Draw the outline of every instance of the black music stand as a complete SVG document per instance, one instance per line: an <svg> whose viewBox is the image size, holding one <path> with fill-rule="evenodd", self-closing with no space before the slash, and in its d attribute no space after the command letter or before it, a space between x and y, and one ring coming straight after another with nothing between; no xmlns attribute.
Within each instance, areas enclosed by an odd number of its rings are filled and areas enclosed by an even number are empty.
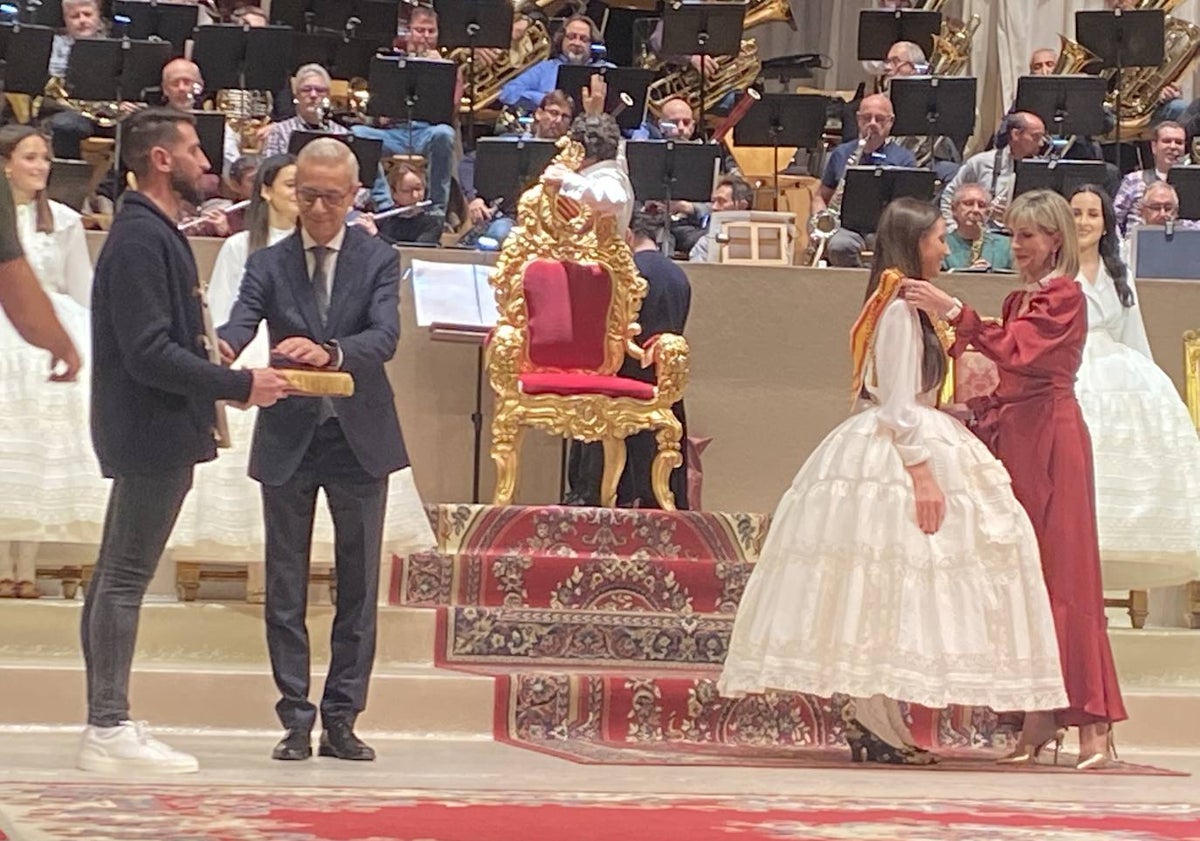
<svg viewBox="0 0 1200 841"><path fill-rule="evenodd" d="M397 27L397 0L272 0L270 11L270 19L273 24L288 26L300 32L310 32L321 31L343 33L350 37L359 36L367 37L387 36L389 43L395 38Z"/></svg>
<svg viewBox="0 0 1200 841"><path fill-rule="evenodd" d="M475 168L475 193L489 202L497 200L514 201L537 180L558 152L556 141L536 139L514 139L493 137L480 139L477 146ZM515 214L515 205L510 211Z"/></svg>
<svg viewBox="0 0 1200 841"><path fill-rule="evenodd" d="M1067 137L1074 135L1092 137L1104 133L1104 120L1103 103L1107 90L1107 81L1100 77L1081 75L1055 76L1027 75L1019 78L1014 110L1033 113L1041 118L1050 136Z"/></svg>
<svg viewBox="0 0 1200 841"><path fill-rule="evenodd" d="M740 51L747 3L731 2L713 3L700 0L674 0L663 7L662 54L670 56L737 56ZM697 129L702 131L705 124L706 73L701 62Z"/></svg>
<svg viewBox="0 0 1200 841"><path fill-rule="evenodd" d="M1115 106L1116 120L1114 139L1116 146L1116 165L1123 173L1121 142L1121 75L1125 68L1161 66L1165 58L1165 13L1163 9L1119 10L1107 11L1079 11L1075 13L1076 37L1079 43L1101 59L1100 68L1115 68Z"/></svg>
<svg viewBox="0 0 1200 841"><path fill-rule="evenodd" d="M358 137L352 134L337 134L326 132L298 131L293 132L289 139L288 154L297 155L307 144L319 138L331 138L349 146L358 161L359 171L359 180L362 185L369 187L374 184L378 175L383 154L381 140Z"/></svg>
<svg viewBox="0 0 1200 841"><path fill-rule="evenodd" d="M720 145L672 140L645 140L626 142L626 158L635 196L638 201L659 201L663 204L664 230L670 231L671 201L708 201L711 197L721 154ZM670 237L664 237L661 246L664 256L671 257Z"/></svg>
<svg viewBox="0 0 1200 841"><path fill-rule="evenodd" d="M200 68L209 90L231 89L268 91L275 94L287 86L294 35L291 29L282 26L250 27L237 24L214 24L196 28L192 59Z"/></svg>
<svg viewBox="0 0 1200 841"><path fill-rule="evenodd" d="M409 136L409 149L413 148L412 135L414 119L433 124L450 124L456 105L454 94L457 78L456 64L445 61L376 56L371 59L369 79L370 98L368 102L368 115L398 119L402 117L407 121Z"/></svg>
<svg viewBox="0 0 1200 841"><path fill-rule="evenodd" d="M87 101L119 102L124 101L145 102L148 89L159 90L162 67L172 58L173 46L166 41L119 39L79 39L72 48L65 79L65 87L72 98ZM122 188L121 171L122 121L116 123L113 168L118 193Z"/></svg>
<svg viewBox="0 0 1200 841"><path fill-rule="evenodd" d="M62 29L65 25L62 13L61 0L39 0L35 3L26 3L26 16L30 22L37 25L46 26L56 29Z"/></svg>
<svg viewBox="0 0 1200 841"><path fill-rule="evenodd" d="M344 79L367 78L370 71L370 61L379 51L390 47L393 39L380 36L370 37L351 37L335 33L323 32L314 33L293 31L291 35L291 63L287 70L289 76L293 75L298 68L306 64L315 63L325 67L333 79Z"/></svg>
<svg viewBox="0 0 1200 841"><path fill-rule="evenodd" d="M809 150L823 147L823 135L829 98L817 95L772 93L762 95L761 100L751 107L733 129L734 142L738 147L773 147L773 209L778 210L779 185L778 180L779 169L778 150L779 146L792 146Z"/></svg>
<svg viewBox="0 0 1200 841"><path fill-rule="evenodd" d="M1103 187L1106 175L1105 163L1100 161L1066 160L1021 160L1017 162L1013 198L1027 191L1039 189L1051 190L1066 198L1082 185L1089 184Z"/></svg>
<svg viewBox="0 0 1200 841"><path fill-rule="evenodd" d="M556 87L570 97L578 109L582 110L582 88L589 86L592 74L603 76L607 85L607 91L604 106L605 113L615 113L615 118L622 131L632 130L640 126L645 120L648 87L657 73L653 70L638 68L618 68L602 66L585 66L561 64L558 69ZM622 93L628 95L633 102L632 106L626 106L621 97Z"/></svg>
<svg viewBox="0 0 1200 841"><path fill-rule="evenodd" d="M118 0L113 5L114 35L140 40L155 38L169 42L172 47L172 58L184 56L186 43L198 25L199 6L154 1L147 2L130 2L126 0ZM118 17L126 18L129 22L121 27L115 22Z"/></svg>
<svg viewBox="0 0 1200 841"><path fill-rule="evenodd" d="M3 91L7 93L25 94L31 96L42 96L49 78L48 65L52 50L54 30L48 27L22 24L0 24L0 57L3 61L2 69Z"/></svg>
<svg viewBox="0 0 1200 841"><path fill-rule="evenodd" d="M48 198L66 205L77 211L81 211L86 200L91 191L92 165L84 161L55 158L50 171L47 188Z"/></svg>
<svg viewBox="0 0 1200 841"><path fill-rule="evenodd" d="M933 36L941 31L942 14L936 11L908 9L887 10L883 9L869 9L860 11L858 31L857 56L859 60L883 60L894 43L901 41L909 41L919 45L927 57L933 52Z"/></svg>
<svg viewBox="0 0 1200 841"><path fill-rule="evenodd" d="M190 112L196 121L196 131L200 141L201 148L210 164L210 171L220 177L224 170L224 143L225 133L227 129L225 116L222 112L194 110Z"/></svg>
<svg viewBox="0 0 1200 841"><path fill-rule="evenodd" d="M975 126L976 78L922 77L893 77L890 86L890 98L896 115L891 134L898 136L912 136L949 137L959 144L972 135Z"/></svg>
<svg viewBox="0 0 1200 841"><path fill-rule="evenodd" d="M468 49L466 84L467 105L465 149L469 152L475 148L476 62L476 48L495 48L507 51L511 46L514 9L511 0L435 0L434 6L438 15L439 46L450 49L464 47Z"/></svg>
<svg viewBox="0 0 1200 841"><path fill-rule="evenodd" d="M1200 219L1200 167L1194 166L1178 165L1172 167L1168 172L1167 183L1176 189L1179 200L1179 218L1190 220Z"/></svg>
<svg viewBox="0 0 1200 841"><path fill-rule="evenodd" d="M856 166L846 168L844 196L841 212L841 227L865 235L875 231L881 214L885 206L896 198L909 197L933 203L936 177L931 170L921 168Z"/></svg>

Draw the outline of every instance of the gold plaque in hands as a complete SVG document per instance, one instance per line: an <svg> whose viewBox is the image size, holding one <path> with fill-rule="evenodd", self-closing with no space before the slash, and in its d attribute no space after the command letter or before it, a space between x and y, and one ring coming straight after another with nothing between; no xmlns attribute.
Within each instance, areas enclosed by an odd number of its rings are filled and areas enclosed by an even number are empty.
<svg viewBox="0 0 1200 841"><path fill-rule="evenodd" d="M351 397L354 393L354 380L349 373L342 371L329 371L285 368L277 370L288 382L293 394L300 396L327 397Z"/></svg>

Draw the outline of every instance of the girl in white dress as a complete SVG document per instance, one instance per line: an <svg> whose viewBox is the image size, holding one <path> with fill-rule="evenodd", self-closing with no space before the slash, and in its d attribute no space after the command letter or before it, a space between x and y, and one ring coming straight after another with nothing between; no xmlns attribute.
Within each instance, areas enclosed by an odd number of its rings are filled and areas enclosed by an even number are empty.
<svg viewBox="0 0 1200 841"><path fill-rule="evenodd" d="M1132 278L1120 256L1113 207L1103 189L1090 185L1079 188L1070 199L1080 246L1081 269L1077 279L1087 299L1089 331L1075 389L1092 439L1097 501L1097 517L1105 587L1113 590L1142 589L1181 584L1200 576L1200 440L1185 405L1169 377L1154 363Z"/></svg>
<svg viewBox="0 0 1200 841"><path fill-rule="evenodd" d="M1012 492L1007 471L969 430L934 405L946 371L943 348L929 319L896 294L902 277L934 278L947 251L944 223L934 206L907 198L891 202L881 217L866 304L852 334L859 410L832 432L809 457L778 505L763 549L740 604L718 690L728 697L779 689L825 697L843 693L854 698L842 711L853 759L924 765L933 757L916 747L895 701L940 708L952 704L989 706L998 710L1050 710L1066 706L1057 642L1033 528Z"/></svg>
<svg viewBox="0 0 1200 841"><path fill-rule="evenodd" d="M7 319L0 317L0 485L0 548L0 597L37 598L34 563L39 542L97 543L105 511L107 488L92 450L89 426L90 301L93 270L79 213L46 197L51 161L49 141L32 126L12 125L0 129L0 156L13 193L19 238L31 267L52 301L56 313L85 361L76 383L49 382L49 355L24 342Z"/></svg>
<svg viewBox="0 0 1200 841"><path fill-rule="evenodd" d="M197 465L193 489L184 505L169 544L177 558L182 556L230 561L262 561L264 550L264 530L260 486L248 477L248 465L257 409L241 410L230 408L227 412L232 448L220 450L216 461ZM295 157L286 154L269 157L260 166L246 214L246 229L225 240L214 264L208 294L214 326L226 323L236 300L248 256L261 248L272 246L294 233L299 212L295 196ZM383 552L403 554L432 548L436 542L414 483L410 467L391 474L384 531ZM313 538L313 559L331 561L333 556L333 525L326 506L318 505ZM265 321L252 341L234 363L236 367L256 368L269 366L270 346Z"/></svg>

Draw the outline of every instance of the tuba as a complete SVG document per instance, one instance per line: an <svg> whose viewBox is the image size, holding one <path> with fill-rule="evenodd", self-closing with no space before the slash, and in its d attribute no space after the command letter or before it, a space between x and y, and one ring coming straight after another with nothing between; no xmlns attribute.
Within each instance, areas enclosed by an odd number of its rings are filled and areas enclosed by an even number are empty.
<svg viewBox="0 0 1200 841"><path fill-rule="evenodd" d="M748 89L757 79L761 71L761 61L755 40L751 38L742 41L739 54L735 56L713 56L719 68L716 73L705 76L704 111L712 111L731 91ZM689 63L655 80L647 89L647 109L657 117L668 100L676 97L685 100L694 110L700 107L700 73Z"/></svg>
<svg viewBox="0 0 1200 841"><path fill-rule="evenodd" d="M1087 48L1075 41L1061 34L1059 34L1060 47L1056 64L1052 71L1053 75L1070 75L1084 73L1094 64L1102 59Z"/></svg>
<svg viewBox="0 0 1200 841"><path fill-rule="evenodd" d="M981 17L974 13L966 24L942 21L940 34L933 36L933 50L929 60L928 76L946 76L957 75L965 69L970 53L973 38L981 23Z"/></svg>
<svg viewBox="0 0 1200 841"><path fill-rule="evenodd" d="M1159 104L1158 99L1163 88L1176 83L1184 74L1200 54L1200 27L1189 21L1182 20L1169 14L1182 0L1142 0L1136 4L1136 9L1161 9L1166 13L1164 39L1164 62L1157 68L1131 68L1123 70L1118 83L1120 111L1119 115L1122 133L1139 131L1148 124ZM1106 104L1115 107L1118 99L1116 91L1110 93Z"/></svg>
<svg viewBox="0 0 1200 841"><path fill-rule="evenodd" d="M244 154L257 154L263 146L257 134L260 128L270 122L273 100L271 93L259 90L225 89L218 92L215 102L215 109L224 114L231 130L235 132L240 152Z"/></svg>
<svg viewBox="0 0 1200 841"><path fill-rule="evenodd" d="M744 17L743 29L747 30L764 23L779 21L787 23L793 32L798 29L791 7L791 0L749 0Z"/></svg>
<svg viewBox="0 0 1200 841"><path fill-rule="evenodd" d="M503 85L533 65L549 57L551 50L551 40L545 26L539 21L531 20L526 30L496 62L488 66L477 64L474 75L475 93L474 110L477 112L486 108L496 101ZM461 65L466 65L470 58L470 49L460 47L450 51L445 57ZM465 110L470 106L465 94L461 110Z"/></svg>

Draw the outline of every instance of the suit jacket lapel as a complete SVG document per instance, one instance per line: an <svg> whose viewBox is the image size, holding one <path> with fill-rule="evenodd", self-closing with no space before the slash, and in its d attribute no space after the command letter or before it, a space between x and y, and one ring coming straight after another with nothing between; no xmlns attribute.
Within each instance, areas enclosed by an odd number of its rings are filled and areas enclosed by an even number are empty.
<svg viewBox="0 0 1200 841"><path fill-rule="evenodd" d="M300 233L298 231L287 240L288 247L286 272L301 313L313 336L320 340L324 339L325 332L321 324L316 300L308 270L307 259L304 252L303 243ZM339 272L341 262L339 258Z"/></svg>
<svg viewBox="0 0 1200 841"><path fill-rule="evenodd" d="M326 338L336 335L336 330L344 314L348 298L352 296L355 284L359 283L362 273L359 249L355 249L357 229L351 227L347 231L342 243L342 248L337 257L336 269L333 281L326 330Z"/></svg>

